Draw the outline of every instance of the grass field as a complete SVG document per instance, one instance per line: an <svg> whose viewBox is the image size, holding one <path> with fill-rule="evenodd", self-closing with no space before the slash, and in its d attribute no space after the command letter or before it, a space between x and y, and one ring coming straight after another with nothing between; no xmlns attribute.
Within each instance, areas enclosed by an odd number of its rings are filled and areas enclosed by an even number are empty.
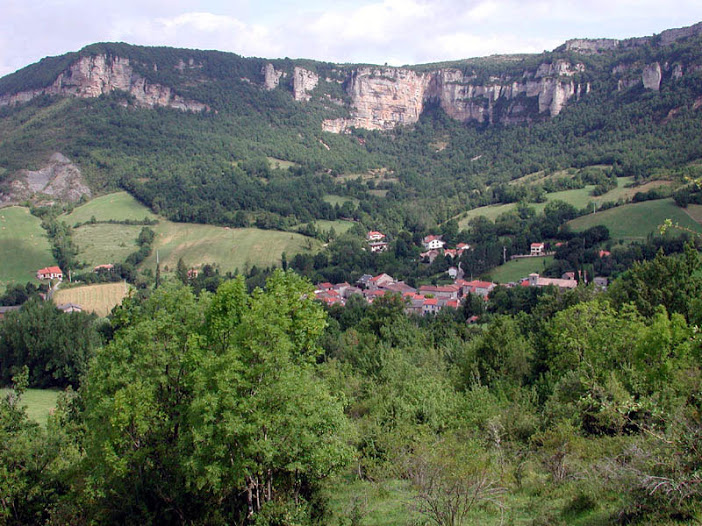
<svg viewBox="0 0 702 526"><path fill-rule="evenodd" d="M702 224L702 205L690 204L687 208L683 209L687 214L689 216L698 223Z"/></svg>
<svg viewBox="0 0 702 526"><path fill-rule="evenodd" d="M143 226L133 225L98 223L96 224L87 224L73 230L73 239L78 249L78 259L85 262L91 267L102 264L124 262L127 256L138 249L136 240Z"/></svg>
<svg viewBox="0 0 702 526"><path fill-rule="evenodd" d="M610 231L610 236L614 239L629 241L645 239L649 234L657 232L660 225L667 219L677 222L680 226L702 232L702 226L691 218L683 209L674 204L672 198L630 204L577 218L568 223L574 231L581 231L596 225L605 225Z"/></svg>
<svg viewBox="0 0 702 526"><path fill-rule="evenodd" d="M58 395L60 391L51 389L27 389L21 400L21 405L26 407L26 412L29 419L39 423L44 427L51 410L55 408ZM0 396L5 396L9 391L9 389L0 389Z"/></svg>
<svg viewBox="0 0 702 526"><path fill-rule="evenodd" d="M570 204L579 209L589 206L594 202L599 204L631 199L638 192L644 192L657 187L671 184L671 181L652 181L643 185L634 187L626 187L634 181L634 177L622 177L618 179L618 187L600 196L595 197L591 195L594 185L588 185L581 189L568 190L546 194L546 202L529 204L538 214L543 211L548 202L559 200ZM466 229L470 220L481 215L493 221L501 214L516 209L518 203L509 203L476 208L464 213L459 220L459 229Z"/></svg>
<svg viewBox="0 0 702 526"><path fill-rule="evenodd" d="M337 220L333 221L327 220L316 220L315 224L318 230L324 231L328 231L333 227L337 234L342 234L346 232L356 224L351 221Z"/></svg>
<svg viewBox="0 0 702 526"><path fill-rule="evenodd" d="M275 158L273 157L267 157L267 159L271 168L286 169L293 167L299 166L298 163L293 162Z"/></svg>
<svg viewBox="0 0 702 526"><path fill-rule="evenodd" d="M133 220L142 220L146 218L150 220L156 219L156 216L147 208L126 192L122 191L98 197L74 209L72 213L59 217L71 226L77 223L83 223L91 220L92 216L98 221L118 220L116 221Z"/></svg>
<svg viewBox="0 0 702 526"><path fill-rule="evenodd" d="M553 261L553 256L545 256L547 257L527 258L512 260L487 272L485 276L498 283L518 282L521 278L526 277L531 273L535 272L541 274L544 268Z"/></svg>
<svg viewBox="0 0 702 526"><path fill-rule="evenodd" d="M332 205L337 205L342 206L346 202L351 202L354 206L358 205L360 201L357 198L337 195L333 194L328 194L324 196L324 201Z"/></svg>
<svg viewBox="0 0 702 526"><path fill-rule="evenodd" d="M143 262L142 267L155 269L157 250L163 272L174 271L180 257L188 267L195 267L207 264L218 264L221 272L233 271L237 269L243 271L246 265L267 266L280 263L282 252L286 253L288 258L300 252L317 252L322 245L319 241L294 233L251 228L237 229L198 224L175 223L168 221L161 221L154 229L157 234L152 255Z"/></svg>
<svg viewBox="0 0 702 526"><path fill-rule="evenodd" d="M107 316L114 307L120 304L126 295L128 294L129 286L122 282L108 283L88 285L62 289L60 289L53 295L53 300L55 304L74 303L80 305L84 312L94 313L102 317Z"/></svg>
<svg viewBox="0 0 702 526"><path fill-rule="evenodd" d="M0 209L0 291L4 291L7 285L14 283L24 284L29 281L36 283L36 271L43 267L55 265L51 250L51 246L39 219L31 215L28 208L14 206Z"/></svg>

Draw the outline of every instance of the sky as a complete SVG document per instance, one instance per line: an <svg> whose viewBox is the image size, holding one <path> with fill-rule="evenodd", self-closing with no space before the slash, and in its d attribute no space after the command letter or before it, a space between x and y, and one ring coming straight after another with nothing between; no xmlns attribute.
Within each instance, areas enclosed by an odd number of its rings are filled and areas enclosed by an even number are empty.
<svg viewBox="0 0 702 526"><path fill-rule="evenodd" d="M118 41L141 45L156 45L229 51L245 56L273 58L307 58L342 63L363 63L399 65L426 63L507 53L531 53L554 49L569 38L624 38L654 34L670 28L686 26L702 21L702 0L570 0L352 0L208 0L197 2L182 0L122 0L106 2L99 0L0 0L0 77L44 58L76 50L95 42Z"/></svg>

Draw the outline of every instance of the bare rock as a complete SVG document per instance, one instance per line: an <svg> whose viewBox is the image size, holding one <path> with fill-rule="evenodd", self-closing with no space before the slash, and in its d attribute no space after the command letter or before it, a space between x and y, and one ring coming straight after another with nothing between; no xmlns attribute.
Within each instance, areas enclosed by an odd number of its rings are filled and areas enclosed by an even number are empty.
<svg viewBox="0 0 702 526"><path fill-rule="evenodd" d="M643 84L646 89L659 90L662 77L661 67L659 63L655 62L644 67L642 74L642 78Z"/></svg>
<svg viewBox="0 0 702 526"><path fill-rule="evenodd" d="M263 68L264 80L264 88L267 90L272 90L278 87L280 80L284 73L283 71L276 71L274 67L271 63L267 63Z"/></svg>
<svg viewBox="0 0 702 526"><path fill-rule="evenodd" d="M300 67L294 67L293 86L293 90L295 101L306 101L311 98L309 94L317 85L319 81L318 75L313 72Z"/></svg>

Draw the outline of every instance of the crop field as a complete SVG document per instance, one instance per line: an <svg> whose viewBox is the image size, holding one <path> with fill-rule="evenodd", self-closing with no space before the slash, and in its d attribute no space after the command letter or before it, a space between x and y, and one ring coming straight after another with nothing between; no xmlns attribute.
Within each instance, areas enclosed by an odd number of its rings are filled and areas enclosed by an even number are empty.
<svg viewBox="0 0 702 526"><path fill-rule="evenodd" d="M243 271L246 266L268 266L280 263L283 251L288 258L302 252L317 252L322 245L319 241L294 233L250 228L238 229L198 224L175 223L168 221L161 221L154 229L157 235L155 240L153 254L142 263L142 267L155 269L157 250L162 272L174 271L180 257L188 267L197 267L207 264L217 264L221 272L233 271L237 269Z"/></svg>
<svg viewBox="0 0 702 526"><path fill-rule="evenodd" d="M20 405L25 407L28 418L44 426L51 411L55 408L58 395L60 391L52 389L27 389L22 397ZM9 389L0 389L0 396L5 396L10 390Z"/></svg>
<svg viewBox="0 0 702 526"><path fill-rule="evenodd" d="M108 283L88 285L62 289L59 289L54 295L53 300L57 305L67 303L74 303L80 305L84 312L94 313L102 317L107 316L114 307L122 302L129 290L129 286L123 282L116 283Z"/></svg>
<svg viewBox="0 0 702 526"><path fill-rule="evenodd" d="M667 219L677 222L680 226L702 232L702 226L694 220L681 208L676 205L671 198L666 199L629 204L574 219L568 223L574 231L581 231L596 225L603 225L607 226L613 239L629 241L645 239L649 234L656 233L660 225Z"/></svg>
<svg viewBox="0 0 702 526"><path fill-rule="evenodd" d="M122 191L98 197L74 209L70 214L61 216L60 219L71 225L88 222L93 217L98 221L105 221L114 220L118 221L133 220L142 220L146 218L150 220L157 219L151 210L140 203L132 196L126 192Z"/></svg>
<svg viewBox="0 0 702 526"><path fill-rule="evenodd" d="M522 278L526 277L531 273L535 272L541 274L544 268L553 261L553 256L548 256L544 257L526 258L512 260L491 270L484 275L493 281L500 283L518 282Z"/></svg>
<svg viewBox="0 0 702 526"><path fill-rule="evenodd" d="M137 225L130 225L104 223L86 224L73 230L73 239L78 249L78 261L85 262L90 267L102 264L124 262L127 256L138 249L136 240L143 226Z"/></svg>
<svg viewBox="0 0 702 526"><path fill-rule="evenodd" d="M55 265L49 241L39 219L31 215L28 208L14 206L0 209L0 291L4 291L7 285L14 283L24 284L28 281L38 283L36 279L36 271L43 267Z"/></svg>

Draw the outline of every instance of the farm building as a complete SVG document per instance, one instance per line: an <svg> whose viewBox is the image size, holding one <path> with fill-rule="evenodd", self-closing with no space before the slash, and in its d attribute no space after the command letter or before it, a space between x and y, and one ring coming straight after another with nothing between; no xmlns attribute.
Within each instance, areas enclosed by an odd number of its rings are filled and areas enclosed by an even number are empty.
<svg viewBox="0 0 702 526"><path fill-rule="evenodd" d="M51 266L38 270L36 275L38 280L51 279L56 279L63 280L63 274L61 270L58 266Z"/></svg>

